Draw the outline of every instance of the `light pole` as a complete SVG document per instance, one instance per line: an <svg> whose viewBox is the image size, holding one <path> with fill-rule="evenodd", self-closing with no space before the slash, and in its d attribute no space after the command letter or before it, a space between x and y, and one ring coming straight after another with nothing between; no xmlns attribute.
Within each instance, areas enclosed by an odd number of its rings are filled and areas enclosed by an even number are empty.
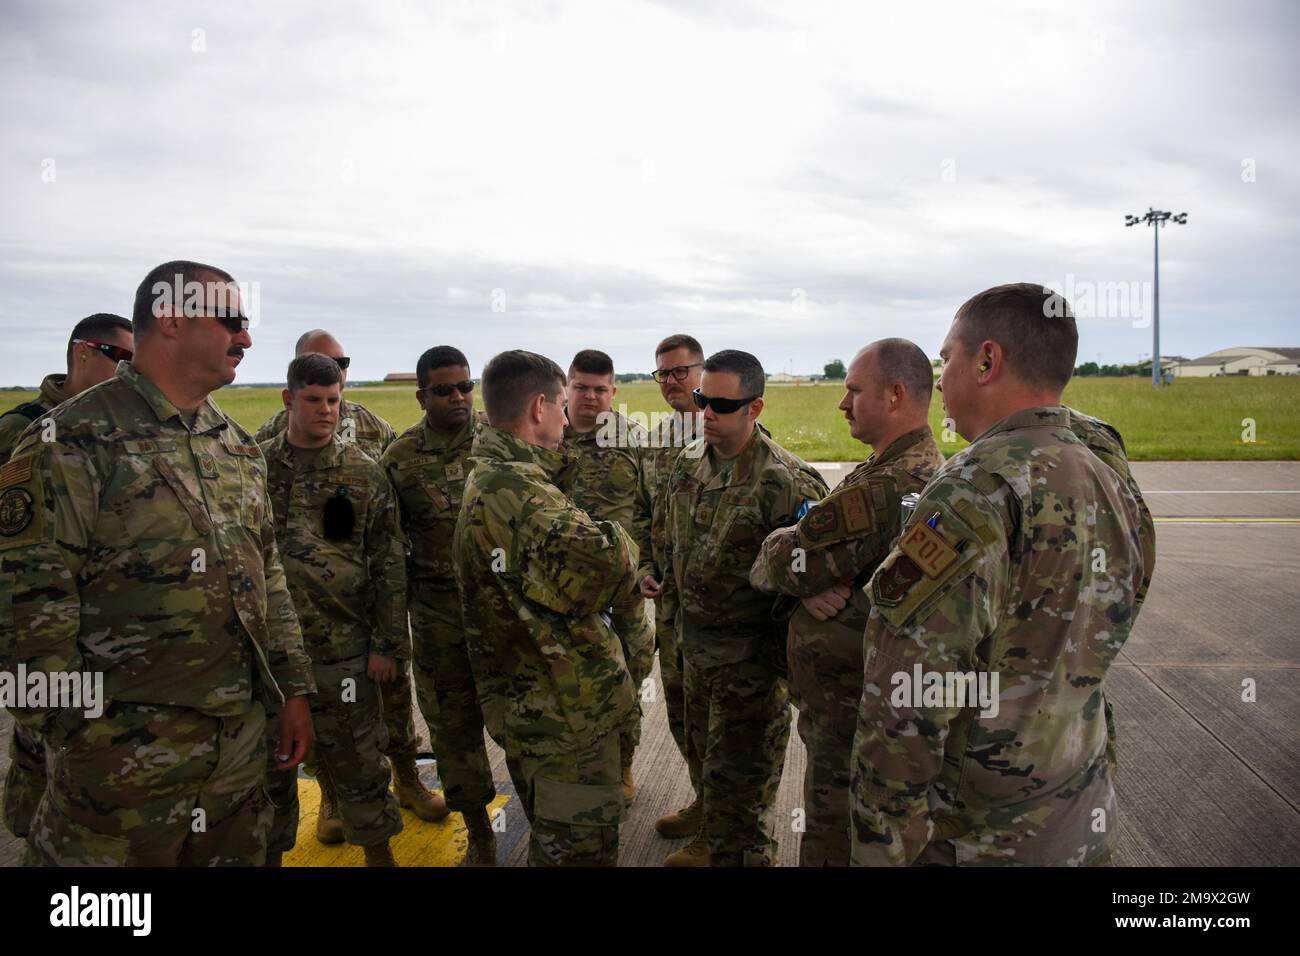
<svg viewBox="0 0 1300 956"><path fill-rule="evenodd" d="M1152 385L1159 388L1163 380L1160 358L1159 335L1159 230L1166 222L1170 221L1180 224L1186 224L1188 213L1173 214L1167 211L1159 211L1149 207L1148 213L1143 216L1126 215L1125 221L1126 228L1143 222L1154 228L1154 276L1153 323Z"/></svg>

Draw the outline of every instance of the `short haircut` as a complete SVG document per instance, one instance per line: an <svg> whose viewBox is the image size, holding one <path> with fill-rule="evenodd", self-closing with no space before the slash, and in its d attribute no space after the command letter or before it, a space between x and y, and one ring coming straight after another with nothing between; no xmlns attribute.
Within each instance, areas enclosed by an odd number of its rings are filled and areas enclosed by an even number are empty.
<svg viewBox="0 0 1300 956"><path fill-rule="evenodd" d="M758 397L763 395L765 387L765 373L758 359L750 353L738 350L722 350L708 357L703 366L704 372L726 372L738 374L741 390L745 397Z"/></svg>
<svg viewBox="0 0 1300 956"><path fill-rule="evenodd" d="M701 344L695 338L686 334L680 333L671 335L662 340L657 347L655 353L656 358L661 354L681 348L687 348L691 355L701 360L705 357Z"/></svg>
<svg viewBox="0 0 1300 956"><path fill-rule="evenodd" d="M1032 387L1062 391L1072 375L1077 355L1078 335L1075 319L1068 303L1059 293L1037 284L1015 283L991 288L972 297L958 309L954 323L958 339L967 350L976 349L983 340L996 341L1002 348L1014 375Z"/></svg>
<svg viewBox="0 0 1300 956"><path fill-rule="evenodd" d="M444 367L452 366L469 368L469 364L464 354L459 350L451 346L442 345L428 349L419 357L416 368L417 384L423 389L426 385L426 376L430 373Z"/></svg>
<svg viewBox="0 0 1300 956"><path fill-rule="evenodd" d="M295 355L306 354L308 345L311 340L319 336L332 335L327 330L321 329L312 329L303 333L298 339L295 344Z"/></svg>
<svg viewBox="0 0 1300 956"><path fill-rule="evenodd" d="M883 387L888 388L899 382L906 388L908 395L925 405L929 404L934 378L932 365L921 348L909 340L901 338L885 338L872 343L867 347L874 351L877 373Z"/></svg>
<svg viewBox="0 0 1300 956"><path fill-rule="evenodd" d="M287 375L287 388L293 394L306 386L331 386L342 382L341 370L334 359L320 353L305 353L296 357L289 363Z"/></svg>
<svg viewBox="0 0 1300 956"><path fill-rule="evenodd" d="M106 333L118 330L132 334L132 323L124 317L108 313L96 313L79 320L71 331L66 352L66 360L70 372L75 341L76 339L94 341Z"/></svg>
<svg viewBox="0 0 1300 956"><path fill-rule="evenodd" d="M498 354L487 363L482 376L485 410L491 424L500 426L518 423L530 402L539 394L544 394L549 402L563 392L567 380L563 369L547 357L525 350L510 350Z"/></svg>
<svg viewBox="0 0 1300 956"><path fill-rule="evenodd" d="M587 349L578 352L574 357L569 368L570 377L575 371L586 374L613 376L615 371L611 356L601 351L593 349Z"/></svg>
<svg viewBox="0 0 1300 956"><path fill-rule="evenodd" d="M215 280L219 282L233 283L234 279L228 272L212 266L185 260L175 260L158 265L151 270L137 288L134 301L132 319L133 331L136 336L147 335L155 325L154 305L161 297L153 289L160 283L169 286L169 298L175 295L175 284L179 274L182 294L187 283ZM181 303L173 303L173 309L184 304L183 298Z"/></svg>

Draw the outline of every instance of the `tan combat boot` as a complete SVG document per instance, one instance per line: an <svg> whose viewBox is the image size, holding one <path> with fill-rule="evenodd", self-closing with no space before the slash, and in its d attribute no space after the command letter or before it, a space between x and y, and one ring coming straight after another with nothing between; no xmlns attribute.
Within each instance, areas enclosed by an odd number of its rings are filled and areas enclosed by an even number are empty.
<svg viewBox="0 0 1300 956"><path fill-rule="evenodd" d="M420 819L429 822L436 822L446 818L450 811L442 794L434 794L427 790L419 779L414 757L397 760L389 758L393 773L393 790L399 801L400 806L411 809Z"/></svg>
<svg viewBox="0 0 1300 956"><path fill-rule="evenodd" d="M466 862L468 866L477 867L496 866L496 842L487 807L477 812L471 812L463 814L467 829L468 841Z"/></svg>
<svg viewBox="0 0 1300 956"><path fill-rule="evenodd" d="M659 819L655 825L655 829L661 836L671 839L686 837L698 832L701 828L703 818L702 813L702 798L697 796L693 803L687 807Z"/></svg>
<svg viewBox="0 0 1300 956"><path fill-rule="evenodd" d="M392 854L389 843L386 839L383 843L363 847L366 867L396 867L397 864Z"/></svg>
<svg viewBox="0 0 1300 956"><path fill-rule="evenodd" d="M622 791L625 804L629 805L633 802L636 791L635 784L632 773L630 760L622 771Z"/></svg>
<svg viewBox="0 0 1300 956"><path fill-rule="evenodd" d="M336 845L345 841L344 827L339 808L340 802L332 780L327 772L322 767L316 780L322 793L315 831L317 841L326 845Z"/></svg>
<svg viewBox="0 0 1300 956"><path fill-rule="evenodd" d="M669 867L709 867L709 858L708 842L702 827L691 843L665 858L662 866Z"/></svg>

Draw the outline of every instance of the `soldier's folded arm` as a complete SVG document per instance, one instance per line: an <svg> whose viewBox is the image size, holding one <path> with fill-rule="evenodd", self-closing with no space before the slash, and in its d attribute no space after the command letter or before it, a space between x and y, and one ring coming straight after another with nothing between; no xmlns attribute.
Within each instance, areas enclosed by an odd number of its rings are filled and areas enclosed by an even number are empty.
<svg viewBox="0 0 1300 956"><path fill-rule="evenodd" d="M652 549L652 524L654 503L649 486L644 463L639 463L633 503L633 516L631 532L639 552L639 563L636 575L638 582L648 575L658 580L662 580L654 563Z"/></svg>
<svg viewBox="0 0 1300 956"><path fill-rule="evenodd" d="M979 711L948 699L940 706L922 706L915 677L918 665L923 680L944 680L949 672L977 672L988 669L983 642L997 627L1009 578L1008 549L1003 522L989 501L962 480L950 477L931 482L903 534L865 588L873 604L864 639L866 659L852 763L851 804L852 861L856 865L911 865L930 842L944 837L931 817L928 795L943 768L945 747L954 720L975 720Z"/></svg>
<svg viewBox="0 0 1300 956"><path fill-rule="evenodd" d="M410 632L407 621L407 564L408 542L401 528L396 494L392 490L386 474L376 466L374 477L376 496L368 512L365 534L365 552L373 595L374 626L371 635L370 652L401 660L409 660L411 656Z"/></svg>
<svg viewBox="0 0 1300 956"><path fill-rule="evenodd" d="M522 564L520 571L525 597L561 615L585 615L600 612L621 601L636 585L638 550L630 535L617 522L592 520L585 512L567 504L535 515L526 524L530 536L520 549Z"/></svg>
<svg viewBox="0 0 1300 956"><path fill-rule="evenodd" d="M0 666L11 670L22 664L30 672L76 672L85 669L77 641L82 611L77 581L89 551L99 509L100 481L92 458L73 443L41 441L39 432L29 429L0 473ZM11 709L16 721L38 734L48 733L60 712L57 707Z"/></svg>

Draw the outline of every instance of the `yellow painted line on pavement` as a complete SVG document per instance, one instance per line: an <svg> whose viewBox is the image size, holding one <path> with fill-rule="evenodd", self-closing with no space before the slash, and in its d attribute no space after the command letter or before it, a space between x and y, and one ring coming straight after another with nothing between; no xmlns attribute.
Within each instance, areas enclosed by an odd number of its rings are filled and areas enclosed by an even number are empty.
<svg viewBox="0 0 1300 956"><path fill-rule="evenodd" d="M461 814L453 812L437 823L423 821L408 809L401 809L404 829L389 842L398 867L456 867L464 860L467 850L467 833ZM314 867L364 867L364 850L346 843L330 846L319 844L314 835L319 812L320 790L315 781L299 777L297 782L300 804L300 820L295 847L283 856L283 866ZM499 795L490 806L490 812L503 807L511 799L509 795Z"/></svg>

